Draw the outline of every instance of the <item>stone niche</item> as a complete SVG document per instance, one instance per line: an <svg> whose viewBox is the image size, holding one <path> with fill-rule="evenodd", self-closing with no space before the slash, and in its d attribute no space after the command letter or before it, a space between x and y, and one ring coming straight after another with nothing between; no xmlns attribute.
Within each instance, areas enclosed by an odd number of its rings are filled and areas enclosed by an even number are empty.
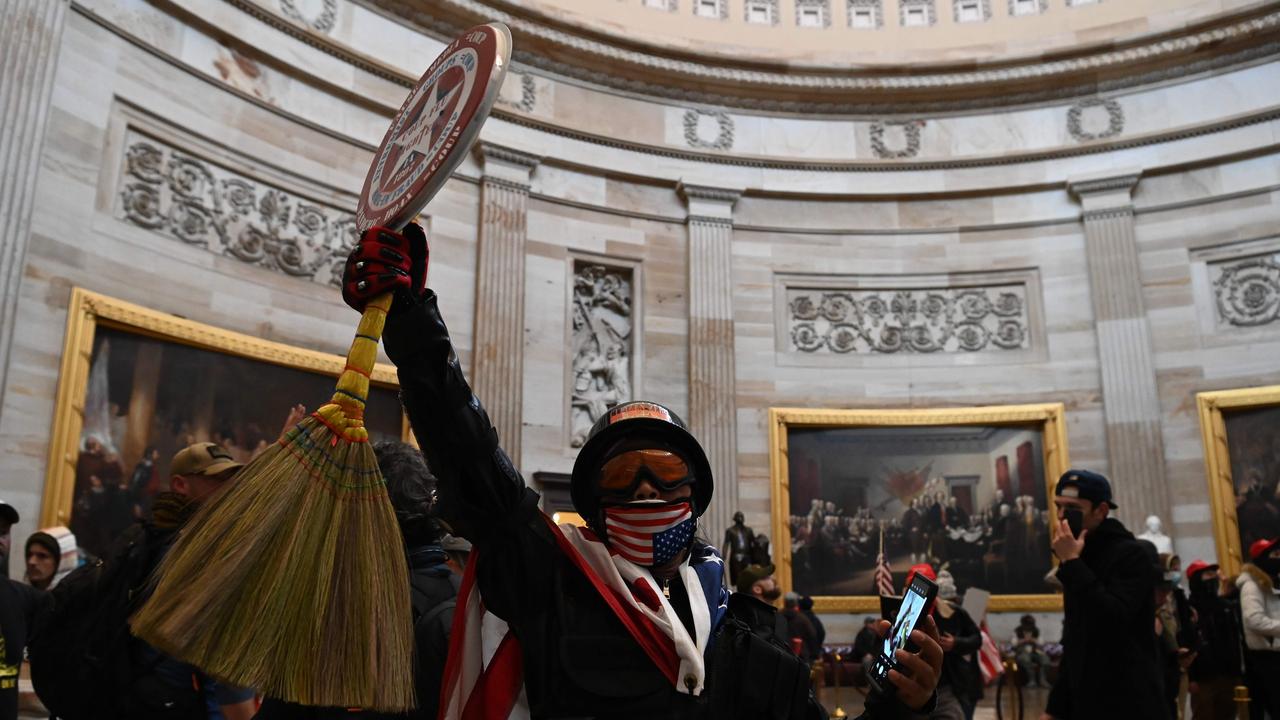
<svg viewBox="0 0 1280 720"><path fill-rule="evenodd" d="M569 426L569 443L572 448L581 447L594 422L610 408L633 399L633 383L636 352L634 299L636 268L623 264L614 264L596 259L574 258L572 268L573 278L570 305L571 350Z"/></svg>

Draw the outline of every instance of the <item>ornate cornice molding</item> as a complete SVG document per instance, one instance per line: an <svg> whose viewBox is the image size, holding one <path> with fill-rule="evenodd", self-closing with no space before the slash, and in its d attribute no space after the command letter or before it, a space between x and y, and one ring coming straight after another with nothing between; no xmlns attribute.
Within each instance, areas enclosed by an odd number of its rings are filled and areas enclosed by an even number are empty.
<svg viewBox="0 0 1280 720"><path fill-rule="evenodd" d="M1050 98L1073 97L1188 75L1276 51L1272 46L1280 35L1280 11L1273 8L1209 21L1193 27L1098 48L1071 50L1045 57L1025 58L976 68L972 62L950 66L911 66L837 71L796 69L770 62L736 63L723 59L684 55L575 28L563 28L502 2L471 0L443 0L430 6L408 0L357 0L440 36L449 36L480 19L505 21L523 41L514 56L519 62L556 74L650 96L752 109L806 112L840 112L956 109L1017 104Z"/></svg>
<svg viewBox="0 0 1280 720"><path fill-rule="evenodd" d="M1074 195L1081 198L1085 196L1105 192L1118 191L1122 190L1131 192L1141 178L1141 172L1135 172L1109 177L1075 181L1068 181L1068 189Z"/></svg>
<svg viewBox="0 0 1280 720"><path fill-rule="evenodd" d="M541 156L536 155L505 146L499 145L489 142L482 141L476 144L476 154L485 160L494 159L531 170L537 166L542 160Z"/></svg>
<svg viewBox="0 0 1280 720"><path fill-rule="evenodd" d="M682 182L677 187L677 191L684 200L699 200L726 203L732 206L743 195L741 190L708 186L687 184Z"/></svg>

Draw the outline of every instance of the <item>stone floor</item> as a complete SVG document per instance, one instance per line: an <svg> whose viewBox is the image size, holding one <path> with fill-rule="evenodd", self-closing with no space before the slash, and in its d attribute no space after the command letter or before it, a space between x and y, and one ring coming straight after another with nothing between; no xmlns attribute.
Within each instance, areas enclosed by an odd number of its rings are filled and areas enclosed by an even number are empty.
<svg viewBox="0 0 1280 720"><path fill-rule="evenodd" d="M1020 718L1006 710L1003 718L998 718L995 705L995 688L989 688L984 699L979 704L974 715L974 720L1037 720L1047 703L1048 689L1023 689L1023 712ZM863 696L858 692L842 688L839 696L841 708L849 718L856 718L863 711ZM824 689L823 701L829 712L834 712L832 688Z"/></svg>

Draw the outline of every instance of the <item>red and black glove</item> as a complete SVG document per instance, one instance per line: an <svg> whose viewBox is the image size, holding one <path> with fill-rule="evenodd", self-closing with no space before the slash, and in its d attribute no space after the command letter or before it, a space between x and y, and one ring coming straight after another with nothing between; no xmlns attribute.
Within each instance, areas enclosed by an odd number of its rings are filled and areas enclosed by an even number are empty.
<svg viewBox="0 0 1280 720"><path fill-rule="evenodd" d="M359 242L348 257L343 276L343 299L351 307L362 313L369 301L385 293L392 292L396 294L398 306L403 296L415 301L425 290L429 252L425 233L419 225L410 222L400 234L386 227L376 226L364 232Z"/></svg>

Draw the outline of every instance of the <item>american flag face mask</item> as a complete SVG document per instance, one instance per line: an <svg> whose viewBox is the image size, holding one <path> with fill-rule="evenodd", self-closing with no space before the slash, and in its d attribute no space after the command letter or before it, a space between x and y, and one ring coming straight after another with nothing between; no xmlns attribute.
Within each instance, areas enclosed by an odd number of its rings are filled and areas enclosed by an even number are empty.
<svg viewBox="0 0 1280 720"><path fill-rule="evenodd" d="M670 562L689 546L695 527L692 505L687 499L672 503L660 502L639 502L604 507L606 534L610 545L620 556L642 567L660 567Z"/></svg>

